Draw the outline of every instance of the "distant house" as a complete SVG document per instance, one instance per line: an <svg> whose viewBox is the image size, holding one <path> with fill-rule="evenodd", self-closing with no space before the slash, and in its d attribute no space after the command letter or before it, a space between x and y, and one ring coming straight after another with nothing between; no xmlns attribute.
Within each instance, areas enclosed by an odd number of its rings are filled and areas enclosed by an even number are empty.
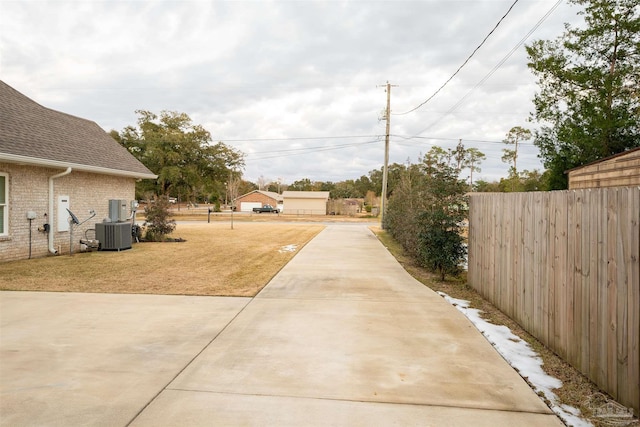
<svg viewBox="0 0 640 427"><path fill-rule="evenodd" d="M283 200L283 196L275 192L264 191L260 190L255 190L234 199L234 205L237 211L244 212L252 212L253 208L257 207L261 207L264 205L269 205L276 207L280 210L282 209Z"/></svg>
<svg viewBox="0 0 640 427"><path fill-rule="evenodd" d="M79 248L79 240L89 228L109 217L109 199L132 201L135 197L135 182L139 179L153 179L157 177L94 122L50 109L40 105L0 80L0 261L15 260L68 252L72 243L76 252ZM71 244L68 208L82 221L89 218L89 211L94 209L96 216L74 230L74 240Z"/></svg>
<svg viewBox="0 0 640 427"><path fill-rule="evenodd" d="M283 206L283 214L302 215L327 215L327 205L330 193L327 191L284 191L283 194L284 201Z"/></svg>
<svg viewBox="0 0 640 427"><path fill-rule="evenodd" d="M328 213L331 215L343 215L354 216L361 213L364 203L364 199L350 198L343 199L335 199L329 200L328 205Z"/></svg>
<svg viewBox="0 0 640 427"><path fill-rule="evenodd" d="M640 147L601 159L595 162L568 170L568 189L632 186L640 186Z"/></svg>

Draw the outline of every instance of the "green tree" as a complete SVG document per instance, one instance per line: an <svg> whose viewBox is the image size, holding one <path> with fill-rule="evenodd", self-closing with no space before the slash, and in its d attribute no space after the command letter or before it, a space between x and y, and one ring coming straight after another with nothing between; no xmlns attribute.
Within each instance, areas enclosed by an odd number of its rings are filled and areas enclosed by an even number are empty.
<svg viewBox="0 0 640 427"><path fill-rule="evenodd" d="M417 233L417 213L421 211L425 208L423 195L424 173L419 169L417 165L412 165L403 170L394 189L393 195L389 198L385 220L384 228L389 231L396 241L398 241L403 247L412 257L416 258L418 252Z"/></svg>
<svg viewBox="0 0 640 427"><path fill-rule="evenodd" d="M452 153L438 146L433 146L425 155L423 160L427 168L436 168L443 167L451 165L450 164Z"/></svg>
<svg viewBox="0 0 640 427"><path fill-rule="evenodd" d="M238 186L238 195L243 195L251 192L258 189L257 185L251 182L245 180L241 180Z"/></svg>
<svg viewBox="0 0 640 427"><path fill-rule="evenodd" d="M542 126L535 133L534 144L538 146L543 163L549 172L549 182L552 189L563 189L567 187L566 170L615 154L640 145L640 100L638 90L640 86L640 8L637 0L569 0L575 4L583 6L584 28L567 26L564 34L555 41L539 40L527 47L530 68L537 77L540 90L534 97L535 111L531 117Z"/></svg>
<svg viewBox="0 0 640 427"><path fill-rule="evenodd" d="M509 175L510 178L518 177L517 163L518 151L518 143L530 139L532 135L531 131L519 126L511 128L507 134L503 142L509 146L513 146L513 149L507 148L503 149L502 161L505 163L510 164Z"/></svg>
<svg viewBox="0 0 640 427"><path fill-rule="evenodd" d="M404 164L394 163L389 165L388 169L387 198L391 195L400 179L401 174L404 172L406 168ZM369 179L371 183L371 188L377 195L381 195L382 191L383 172L383 168L380 169L369 171Z"/></svg>
<svg viewBox="0 0 640 427"><path fill-rule="evenodd" d="M522 190L526 192L533 191L545 191L549 190L549 186L548 179L549 173L546 171L543 173L537 170L530 171L525 169L521 174Z"/></svg>
<svg viewBox="0 0 640 427"><path fill-rule="evenodd" d="M469 169L470 173L470 185L473 186L473 172L477 172L481 171L479 164L486 158L485 154L475 148L465 148L461 139L454 149L444 150L437 146L432 147L426 156L429 162L435 162L435 164L446 165L454 168L459 177L465 169Z"/></svg>
<svg viewBox="0 0 640 427"><path fill-rule="evenodd" d="M419 250L419 261L426 267L439 274L440 279L444 281L446 274L457 275L467 253L462 234L461 224L467 217L468 209L467 200L465 195L468 190L467 184L458 177L459 170L447 165L438 165L437 167L428 166L425 171L427 175L425 191L425 195L428 201L426 209L419 213L418 218L419 230L418 234Z"/></svg>
<svg viewBox="0 0 640 427"><path fill-rule="evenodd" d="M163 111L158 115L148 111L139 110L135 112L139 115L137 127L128 126L120 132L112 131L111 135L152 171L159 176L157 180L152 186L146 183L141 184L137 192L150 192L161 195L176 195L193 202L203 198L223 198L226 190L224 184L230 171L243 169L244 165L244 154L222 143L212 144L210 133L201 126L193 124L187 114L168 111Z"/></svg>
<svg viewBox="0 0 640 427"><path fill-rule="evenodd" d="M473 190L477 192L505 192L522 191L526 192L533 191L549 191L549 171L542 173L537 170L530 171L524 170L516 176L510 176L506 178L501 178L500 181L488 182L483 180L479 180L473 185Z"/></svg>
<svg viewBox="0 0 640 427"><path fill-rule="evenodd" d="M462 212L452 212L440 206L433 209L422 212L418 219L420 230L418 237L419 245L419 260L423 266L438 274L441 281L445 280L447 274L458 275L461 269L461 264L464 260L467 253L460 227L456 219L463 216Z"/></svg>
<svg viewBox="0 0 640 427"><path fill-rule="evenodd" d="M424 158L421 164L405 166L389 200L388 211L385 217L385 227L400 244L422 265L437 273L443 281L447 274L456 274L466 254L463 238L461 234L460 224L466 218L467 210L465 195L468 190L468 185L458 177L458 171L455 165L449 165L450 160L443 149L432 149Z"/></svg>
<svg viewBox="0 0 640 427"><path fill-rule="evenodd" d="M314 189L313 183L312 183L310 179L306 178L303 179L299 180L298 180L289 185L288 188L289 191L313 191Z"/></svg>
<svg viewBox="0 0 640 427"><path fill-rule="evenodd" d="M473 184L473 172L481 172L479 165L481 161L486 159L486 155L477 149L475 148L470 148L466 150L467 152L465 160L464 166L469 169L470 173L470 185L473 189L474 182Z"/></svg>
<svg viewBox="0 0 640 427"><path fill-rule="evenodd" d="M276 193L281 194L283 190L284 186L282 183L282 179L279 177L276 181L272 181L268 184L267 189L267 191L275 192Z"/></svg>
<svg viewBox="0 0 640 427"><path fill-rule="evenodd" d="M369 192L374 192L374 187L371 181L371 179L367 176L364 175L354 181L354 185L357 192L359 196L357 197L366 197Z"/></svg>
<svg viewBox="0 0 640 427"><path fill-rule="evenodd" d="M329 192L333 191L336 186L336 184L330 181L325 181L327 182L315 182L314 185L314 191L329 191Z"/></svg>
<svg viewBox="0 0 640 427"><path fill-rule="evenodd" d="M333 199L356 198L361 197L361 196L356 187L354 180L347 180L336 183L330 191L330 198Z"/></svg>
<svg viewBox="0 0 640 427"><path fill-rule="evenodd" d="M473 191L480 192L501 192L501 189L499 187L499 183L497 182L489 182L485 180L479 180L474 183L472 187Z"/></svg>
<svg viewBox="0 0 640 427"><path fill-rule="evenodd" d="M371 189L376 195L380 196L382 191L383 171L382 166L380 169L376 169L369 171L369 180L371 184ZM393 186L388 182L388 190ZM389 195L389 190L388 193Z"/></svg>
<svg viewBox="0 0 640 427"><path fill-rule="evenodd" d="M449 149L450 153L451 162L455 162L455 168L459 175L464 167L465 162L467 155L467 151L464 146L461 139L453 150Z"/></svg>

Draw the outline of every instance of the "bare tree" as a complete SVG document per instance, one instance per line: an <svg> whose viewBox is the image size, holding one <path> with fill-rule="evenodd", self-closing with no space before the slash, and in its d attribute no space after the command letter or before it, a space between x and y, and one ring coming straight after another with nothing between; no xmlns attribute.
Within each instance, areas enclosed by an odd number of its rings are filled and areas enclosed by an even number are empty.
<svg viewBox="0 0 640 427"><path fill-rule="evenodd" d="M258 179L257 181L258 189L262 191L266 189L268 185L269 182L262 174Z"/></svg>
<svg viewBox="0 0 640 427"><path fill-rule="evenodd" d="M231 205L231 229L233 229L233 220L234 212L236 208L236 199L237 199L241 182L241 174L236 171L230 171L229 175L229 179L227 183L227 192Z"/></svg>

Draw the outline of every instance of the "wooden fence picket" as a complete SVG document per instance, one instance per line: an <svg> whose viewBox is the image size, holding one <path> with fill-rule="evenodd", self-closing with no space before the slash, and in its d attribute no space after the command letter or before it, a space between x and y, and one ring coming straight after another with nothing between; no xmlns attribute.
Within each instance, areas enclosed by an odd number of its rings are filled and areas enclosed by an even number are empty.
<svg viewBox="0 0 640 427"><path fill-rule="evenodd" d="M615 187L552 192L516 193L474 193L470 196L468 281L470 285L545 344L582 372L621 403L640 411L640 187Z"/></svg>

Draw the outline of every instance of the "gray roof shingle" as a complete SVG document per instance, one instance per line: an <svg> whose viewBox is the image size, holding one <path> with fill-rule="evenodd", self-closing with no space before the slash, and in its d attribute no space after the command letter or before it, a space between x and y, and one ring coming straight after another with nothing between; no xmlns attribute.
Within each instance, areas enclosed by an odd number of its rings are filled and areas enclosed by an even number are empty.
<svg viewBox="0 0 640 427"><path fill-rule="evenodd" d="M80 170L140 178L155 178L156 176L107 133L94 122L44 107L17 91L0 80L0 160L56 167L70 167Z"/></svg>

